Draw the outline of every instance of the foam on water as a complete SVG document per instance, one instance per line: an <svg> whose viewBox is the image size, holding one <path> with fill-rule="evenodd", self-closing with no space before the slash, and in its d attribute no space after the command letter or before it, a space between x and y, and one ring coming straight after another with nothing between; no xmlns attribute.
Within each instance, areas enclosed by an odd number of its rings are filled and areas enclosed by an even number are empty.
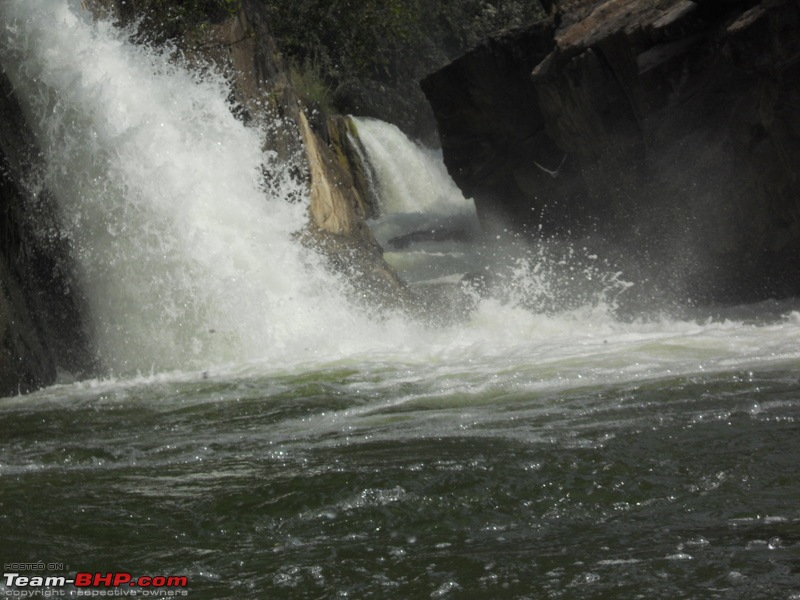
<svg viewBox="0 0 800 600"><path fill-rule="evenodd" d="M104 22L94 23L75 3L64 0L4 0L0 5L0 58L40 143L46 162L45 172L32 184L53 191L89 302L99 353L113 372L126 374L197 370L217 374L293 373L347 367L389 370L387 386L415 378L466 378L468 386L502 372L522 386L586 378L599 381L725 368L798 358L796 342L800 321L796 316L766 326L746 325L736 320L700 322L648 318L623 322L615 317L615 297L627 287L621 274L603 267L576 267L537 252L506 267L510 274L502 295L474 298L475 309L456 325L434 327L400 316L373 321L346 300L343 283L324 270L317 256L301 247L291 236L306 220L306 204L287 202L298 194L291 180L268 190L263 186L262 167L275 158L262 152L259 131L245 127L230 114L226 82L216 75L199 77L164 54L130 44L125 33ZM358 127L381 182L394 190L407 187L386 205L388 214L406 214L420 222L437 212L474 219L471 203L462 197L433 156L409 143L393 126L359 118ZM579 302L565 302L578 296L560 283L577 275L594 285ZM500 247L493 260L502 261L505 253Z"/></svg>

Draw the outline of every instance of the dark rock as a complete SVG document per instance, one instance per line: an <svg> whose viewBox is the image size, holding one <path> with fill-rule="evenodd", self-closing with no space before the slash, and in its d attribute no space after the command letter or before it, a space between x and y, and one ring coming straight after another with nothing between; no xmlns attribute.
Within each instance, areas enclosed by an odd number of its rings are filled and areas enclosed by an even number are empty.
<svg viewBox="0 0 800 600"><path fill-rule="evenodd" d="M341 113L380 119L389 122L402 125L404 129L421 137L429 136L435 128L435 123L431 109L417 89L405 90L398 82L394 85L369 79L358 79L350 78L337 85L333 93L332 101Z"/></svg>
<svg viewBox="0 0 800 600"><path fill-rule="evenodd" d="M660 39L666 41L683 38L702 29L703 25L700 15L699 5L691 0L682 0L673 7L666 11L664 15L655 20L650 27L648 32L651 38L655 40Z"/></svg>
<svg viewBox="0 0 800 600"><path fill-rule="evenodd" d="M466 195L474 197L485 228L511 228L532 236L574 236L597 233L664 289L699 300L753 300L773 295L800 294L800 177L795 167L800 159L800 4L793 0L711 2L682 0L612 0L605 2L558 3L556 19L486 42L421 82L435 112L447 167Z"/></svg>
<svg viewBox="0 0 800 600"><path fill-rule="evenodd" d="M536 88L530 78L530 71L551 52L555 27L551 20L492 39L422 81L421 85L435 112L445 162L449 172L467 197L474 197L479 216L487 226L501 216L510 216L512 221L523 225L537 219L527 216L532 210L541 213L547 186L556 183L550 176L530 172L527 167L535 161L543 165L557 166L565 155L550 139L545 130L545 121L538 104ZM541 201L530 203L523 189L540 180L545 184ZM520 177L526 180L519 184Z"/></svg>
<svg viewBox="0 0 800 600"><path fill-rule="evenodd" d="M72 263L68 247L60 233L55 213L55 204L45 189L35 191L24 185L36 167L38 153L33 133L28 129L10 83L4 74L0 74L0 396L24 392L55 382L59 369L84 376L94 372L96 366L85 325L83 301L71 277Z"/></svg>

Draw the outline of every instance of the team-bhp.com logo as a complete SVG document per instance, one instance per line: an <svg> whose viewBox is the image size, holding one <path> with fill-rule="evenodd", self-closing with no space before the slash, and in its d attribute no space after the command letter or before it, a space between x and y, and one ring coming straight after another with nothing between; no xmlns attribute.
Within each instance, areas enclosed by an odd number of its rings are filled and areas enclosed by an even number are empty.
<svg viewBox="0 0 800 600"><path fill-rule="evenodd" d="M5 587L0 596L15 598L24 598L71 597L75 596L92 597L117 597L132 596L173 597L188 596L188 580L186 576L143 576L135 577L129 572L77 572L73 579L65 576L26 575L5 572L3 576Z"/></svg>

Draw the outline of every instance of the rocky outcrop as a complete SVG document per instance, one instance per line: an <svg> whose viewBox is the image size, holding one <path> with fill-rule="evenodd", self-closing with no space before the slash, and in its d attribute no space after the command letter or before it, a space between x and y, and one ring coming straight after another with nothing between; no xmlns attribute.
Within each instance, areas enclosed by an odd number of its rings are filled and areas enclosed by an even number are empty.
<svg viewBox="0 0 800 600"><path fill-rule="evenodd" d="M546 165L560 161L559 151L546 132L536 93L530 74L533 69L552 49L554 29L553 21L546 21L486 41L473 50L424 80L422 87L435 112L445 162L451 175L467 197L474 197L481 221L487 226L501 213L495 208L502 205L503 215L519 223L527 223L529 210L521 187L516 180L516 173L525 173L534 160Z"/></svg>
<svg viewBox="0 0 800 600"><path fill-rule="evenodd" d="M800 3L793 0L707 2L702 0L613 0L598 2L576 1L556 4L554 16L544 22L491 39L421 82L436 115L447 167L460 187L475 200L484 225L490 229L511 228L531 236L601 236L662 289L697 300L737 301L800 293L800 178L795 167L800 159Z"/></svg>
<svg viewBox="0 0 800 600"><path fill-rule="evenodd" d="M412 300L407 286L383 259L383 252L364 220L375 214L375 204L369 196L362 165L347 134L356 136L355 129L339 116L322 114L311 107L305 107L313 118L309 119L289 79L288 70L270 32L267 16L263 3L247 0L235 16L206 30L203 45L194 47L201 52L200 58L227 66L237 103L242 107L245 119L265 119L279 122L279 126L265 128L269 135L265 142L267 148L277 151L280 163L294 165L297 169L296 176L308 186L310 197L308 231L301 236L304 242L322 251L327 257L332 268L349 276L357 297L392 305L405 305Z"/></svg>
<svg viewBox="0 0 800 600"><path fill-rule="evenodd" d="M368 304L396 308L410 308L414 300L409 288L383 258L383 251L364 220L373 212L354 182L352 173L363 167L359 161L358 167L349 168L347 156L349 147L340 137L334 148L338 149L337 153L313 132L303 112L299 112L298 118L309 165L311 202L310 207L311 224L303 239L305 243L323 251L336 271L346 276L353 286L356 298L365 300ZM340 132L338 126L334 126L333 132Z"/></svg>
<svg viewBox="0 0 800 600"><path fill-rule="evenodd" d="M335 115L327 119L327 132L326 141L333 151L340 166L350 177L360 200L360 211L366 219L374 219L380 214L379 201L374 186L369 182L374 181L375 176L366 158L366 152L360 139L358 130L350 116Z"/></svg>

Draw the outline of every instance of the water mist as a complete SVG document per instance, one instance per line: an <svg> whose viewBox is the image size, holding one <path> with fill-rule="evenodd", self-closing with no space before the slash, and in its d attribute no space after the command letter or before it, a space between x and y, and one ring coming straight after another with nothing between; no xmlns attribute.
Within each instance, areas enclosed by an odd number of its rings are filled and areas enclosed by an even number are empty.
<svg viewBox="0 0 800 600"><path fill-rule="evenodd" d="M340 295L340 283L322 270L316 257L290 239L305 224L305 207L264 191L261 168L270 160L261 150L259 131L245 127L231 115L226 84L219 75L197 76L167 54L129 43L128 34L103 21L95 23L73 3L62 0L5 1L1 6L0 58L36 134L48 168L37 185L46 186L56 196L63 226L73 248L81 282L90 305L100 355L112 370L121 371L202 367L210 363L259 359L317 349L332 328L352 326L353 314ZM324 312L318 299L325 295Z"/></svg>

